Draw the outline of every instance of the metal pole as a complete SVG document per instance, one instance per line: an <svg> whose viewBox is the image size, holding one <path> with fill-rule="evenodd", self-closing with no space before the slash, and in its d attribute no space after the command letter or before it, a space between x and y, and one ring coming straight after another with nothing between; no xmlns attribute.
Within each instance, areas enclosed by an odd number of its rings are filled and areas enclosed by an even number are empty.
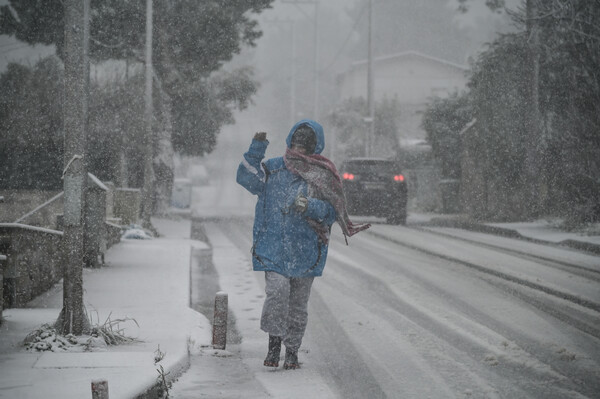
<svg viewBox="0 0 600 399"><path fill-rule="evenodd" d="M297 5L302 4L312 4L315 6L314 17L314 86L313 113L313 119L318 120L319 106L319 89L320 91L319 82L319 73L318 69L319 61L319 48L318 25L318 1L314 0L282 0L282 3L293 4L297 6L300 10L304 14L309 18L311 18Z"/></svg>
<svg viewBox="0 0 600 399"><path fill-rule="evenodd" d="M144 183L142 193L142 219L143 223L146 227L150 226L150 220L152 213L153 182L154 178L153 167L153 145L152 122L153 107L152 100L152 51L153 7L152 0L146 0L146 37L145 60L145 116L144 120L145 126L145 148L144 171Z"/></svg>
<svg viewBox="0 0 600 399"><path fill-rule="evenodd" d="M318 23L318 2L315 2L314 27L314 87L313 118L318 121L319 117L319 93L320 89L319 84L319 46Z"/></svg>
<svg viewBox="0 0 600 399"><path fill-rule="evenodd" d="M329 131L330 140L329 141L329 146L330 150L329 151L330 157L329 157L332 162L335 163L335 149L337 144L336 143L337 139L336 138L336 129L334 128Z"/></svg>
<svg viewBox="0 0 600 399"><path fill-rule="evenodd" d="M374 140L374 118L375 112L374 89L373 57L372 50L373 45L372 34L372 0L369 0L368 7L368 56L367 87L367 100L369 116L369 121L368 134L366 142L366 155L371 156Z"/></svg>
<svg viewBox="0 0 600 399"><path fill-rule="evenodd" d="M291 73L290 104L290 117L291 119L290 123L290 127L294 125L296 121L296 66L296 40L295 38L296 34L295 23L292 19L291 25L292 33L292 52Z"/></svg>
<svg viewBox="0 0 600 399"><path fill-rule="evenodd" d="M125 131L123 124L120 119L118 125L121 128L119 129L120 135L120 147L118 150L119 154L118 167L117 182L117 187L128 187L128 169L126 155L126 150L128 143L126 142ZM127 82L129 79L129 58L125 58L125 81Z"/></svg>

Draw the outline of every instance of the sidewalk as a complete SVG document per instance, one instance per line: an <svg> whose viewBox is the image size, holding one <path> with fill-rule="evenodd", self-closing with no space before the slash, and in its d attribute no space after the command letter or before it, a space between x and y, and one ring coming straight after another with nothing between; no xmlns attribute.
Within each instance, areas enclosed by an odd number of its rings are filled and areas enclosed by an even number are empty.
<svg viewBox="0 0 600 399"><path fill-rule="evenodd" d="M95 349L92 353L73 350L56 353L51 351L39 352L26 352L20 345L26 335L45 323L51 324L56 320L62 305L62 283L33 301L27 309L5 309L3 323L0 327L0 398L91 398L91 380L107 379L110 399L137 397L147 392L150 398L157 383L158 369L161 365L174 379L189 366L189 354L211 343L211 325L205 317L189 308L190 294L190 255L193 247L205 247L204 243L190 239L190 220L174 221L155 218L152 222L162 237L150 240L125 240L110 249L106 255L106 266L100 269L84 269L84 302L94 322L128 318L136 320L120 323L126 336L138 338L141 342ZM166 356L155 366L155 351L159 348Z"/></svg>
<svg viewBox="0 0 600 399"><path fill-rule="evenodd" d="M478 223L464 218L459 215L419 214L409 216L409 220L425 226L444 227L455 228L528 240L532 242L560 245L590 252L596 254L600 254L600 235L587 236L575 232L571 232L560 230L547 221L543 220L528 222L500 223Z"/></svg>

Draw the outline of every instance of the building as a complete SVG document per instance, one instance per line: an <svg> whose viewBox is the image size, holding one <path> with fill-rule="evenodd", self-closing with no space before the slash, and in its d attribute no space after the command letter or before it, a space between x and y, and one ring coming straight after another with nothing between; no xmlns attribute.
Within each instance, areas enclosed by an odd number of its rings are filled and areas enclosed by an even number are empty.
<svg viewBox="0 0 600 399"><path fill-rule="evenodd" d="M399 137L401 144L417 139L425 139L425 133L421 127L422 110L424 111L429 100L433 96L444 97L455 91L465 89L467 81L466 72L469 67L413 51L408 51L374 58L373 62L374 84L374 95L376 102L385 98L392 99L396 98L400 106L400 113L397 121L399 128ZM367 97L367 80L368 60L362 60L353 63L350 69L339 76L340 99L344 100L350 98Z"/></svg>
<svg viewBox="0 0 600 399"><path fill-rule="evenodd" d="M399 110L397 117L399 152L393 156L399 160L408 179L409 195L409 208L426 211L445 210L444 191L442 189L439 172L430 153L432 148L425 142L426 134L421 126L422 116L432 97L445 97L454 92L466 88L468 67L414 51L407 51L386 56L378 57L373 60L374 90L375 100L394 99L398 102ZM350 69L338 77L340 100L363 97L367 98L367 83L368 61L362 60L353 63ZM384 152L380 147L377 151Z"/></svg>

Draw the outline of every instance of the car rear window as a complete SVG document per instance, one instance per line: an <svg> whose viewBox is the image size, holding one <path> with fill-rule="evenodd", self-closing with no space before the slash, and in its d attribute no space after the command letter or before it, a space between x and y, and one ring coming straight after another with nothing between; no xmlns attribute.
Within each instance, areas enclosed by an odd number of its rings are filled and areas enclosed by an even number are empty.
<svg viewBox="0 0 600 399"><path fill-rule="evenodd" d="M345 162L343 166L343 170L347 172L357 173L372 174L388 173L391 172L395 173L401 171L397 164L392 161L374 160L361 160L359 161L349 161Z"/></svg>

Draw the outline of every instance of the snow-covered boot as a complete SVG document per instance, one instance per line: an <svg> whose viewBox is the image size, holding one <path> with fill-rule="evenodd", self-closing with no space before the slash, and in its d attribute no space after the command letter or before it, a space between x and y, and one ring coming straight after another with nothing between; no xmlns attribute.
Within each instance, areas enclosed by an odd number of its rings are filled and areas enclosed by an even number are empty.
<svg viewBox="0 0 600 399"><path fill-rule="evenodd" d="M288 348L286 348L285 359L283 367L287 370L292 369L296 369L300 368L300 366L298 360L298 352L292 350Z"/></svg>
<svg viewBox="0 0 600 399"><path fill-rule="evenodd" d="M282 338L270 335L269 336L269 343L268 352L266 358L264 362L264 366L271 367L278 367L280 358Z"/></svg>

